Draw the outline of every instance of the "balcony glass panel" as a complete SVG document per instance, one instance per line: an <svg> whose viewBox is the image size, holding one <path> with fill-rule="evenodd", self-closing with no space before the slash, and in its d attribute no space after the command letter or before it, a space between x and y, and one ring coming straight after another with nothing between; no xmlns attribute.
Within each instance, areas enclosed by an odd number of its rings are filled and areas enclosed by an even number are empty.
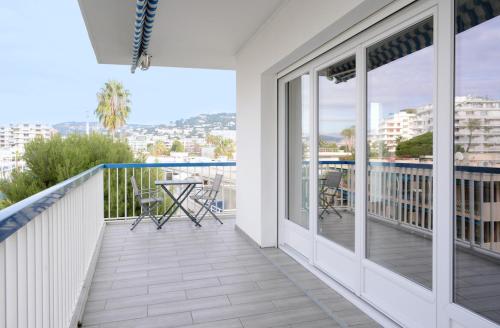
<svg viewBox="0 0 500 328"><path fill-rule="evenodd" d="M309 75L305 74L292 80L286 84L287 132L287 196L286 217L293 222L307 229L309 226L309 161L310 157L309 144L309 105L310 101L309 88Z"/></svg>
<svg viewBox="0 0 500 328"><path fill-rule="evenodd" d="M455 157L455 221L454 278L454 301L459 304L495 322L500 324L500 137L497 121L490 118L498 116L498 107L500 103L500 24L500 0L473 1L469 0L456 0L455 5L455 51L455 141L454 145Z"/></svg>
<svg viewBox="0 0 500 328"><path fill-rule="evenodd" d="M354 169L356 109L356 68L355 55L318 72L319 145L318 164L319 171L318 218L318 234L323 236L353 251L355 238L354 191Z"/></svg>
<svg viewBox="0 0 500 328"><path fill-rule="evenodd" d="M432 289L432 209L433 199L432 186L433 122L432 115L434 71L433 21L429 18L368 48L367 53L367 108L368 112L367 129L368 168L367 175L367 258L429 289Z"/></svg>

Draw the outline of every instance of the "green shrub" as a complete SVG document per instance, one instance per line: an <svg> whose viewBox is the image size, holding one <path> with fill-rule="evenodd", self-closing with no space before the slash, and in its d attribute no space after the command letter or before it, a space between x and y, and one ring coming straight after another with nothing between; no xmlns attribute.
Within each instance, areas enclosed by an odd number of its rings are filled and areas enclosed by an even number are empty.
<svg viewBox="0 0 500 328"><path fill-rule="evenodd" d="M429 156L433 154L433 136L432 132L428 132L410 139L399 143L396 148L396 154L398 157L409 158L418 158L424 156Z"/></svg>
<svg viewBox="0 0 500 328"><path fill-rule="evenodd" d="M0 208L13 204L97 165L105 163L127 163L134 162L134 156L128 145L121 141L114 141L109 137L99 134L91 134L90 136L73 134L64 139L57 135L50 139L46 140L38 138L26 144L24 158L27 168L24 172L14 171L10 179L0 181L0 191L5 194L5 198L0 204Z"/></svg>

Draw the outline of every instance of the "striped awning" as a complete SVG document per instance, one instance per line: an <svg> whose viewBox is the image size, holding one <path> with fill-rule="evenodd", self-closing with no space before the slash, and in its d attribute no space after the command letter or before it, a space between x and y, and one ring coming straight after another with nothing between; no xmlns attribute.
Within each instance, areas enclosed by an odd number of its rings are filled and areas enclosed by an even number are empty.
<svg viewBox="0 0 500 328"><path fill-rule="evenodd" d="M372 70L425 48L433 44L433 19L429 18L400 32L395 34L372 46L367 49L367 71ZM347 60L329 68L326 76L337 83L345 82L356 76L355 68L356 66L355 57L353 56Z"/></svg>
<svg viewBox="0 0 500 328"><path fill-rule="evenodd" d="M368 48L367 53L367 67L368 71L389 63L432 45L433 43L433 19L429 18L390 37Z"/></svg>
<svg viewBox="0 0 500 328"><path fill-rule="evenodd" d="M322 75L326 76L330 80L335 82L336 84L348 81L349 80L356 76L356 66L355 55L347 59L342 61L327 68L323 71L319 73L321 77Z"/></svg>
<svg viewBox="0 0 500 328"><path fill-rule="evenodd" d="M429 18L368 48L367 53L367 71L372 70L432 45L433 43L433 19ZM455 22L457 34L465 31L488 20L492 19L500 15L500 0L456 0L456 11ZM355 58L351 57L350 59L332 66L325 70L324 74L329 79L339 83L347 81L356 76L355 67Z"/></svg>
<svg viewBox="0 0 500 328"><path fill-rule="evenodd" d="M456 14L455 21L457 34L493 18L500 15L500 0L456 0Z"/></svg>
<svg viewBox="0 0 500 328"><path fill-rule="evenodd" d="M131 72L134 73L142 57L149 61L148 48L152 33L154 20L158 3L159 0L136 0L136 12L134 36L133 40L132 61Z"/></svg>

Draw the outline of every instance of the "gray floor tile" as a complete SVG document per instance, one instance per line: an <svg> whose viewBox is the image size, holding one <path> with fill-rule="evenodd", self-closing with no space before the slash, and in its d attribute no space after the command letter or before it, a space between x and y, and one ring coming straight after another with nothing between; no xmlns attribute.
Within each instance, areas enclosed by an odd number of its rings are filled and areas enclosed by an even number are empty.
<svg viewBox="0 0 500 328"><path fill-rule="evenodd" d="M148 308L148 315L152 316L164 314L198 310L203 309L208 309L226 306L231 304L226 296L213 296L215 297L210 297L195 299L191 299L151 305Z"/></svg>
<svg viewBox="0 0 500 328"><path fill-rule="evenodd" d="M330 318L318 307L307 307L309 308L304 308L284 311L269 313L262 315L258 315L241 318L241 322L245 328L256 328L271 327L286 324L295 324L297 323L313 321Z"/></svg>
<svg viewBox="0 0 500 328"><path fill-rule="evenodd" d="M241 293L230 295L228 296L231 304L239 304L260 302L265 301L269 301L287 298L304 295L303 291L295 287L289 287L285 288L260 290Z"/></svg>
<svg viewBox="0 0 500 328"><path fill-rule="evenodd" d="M192 325L179 327L180 328L241 328L243 327L239 319L231 319L227 320L217 321L205 323L195 324Z"/></svg>
<svg viewBox="0 0 500 328"><path fill-rule="evenodd" d="M346 322L359 328L378 325L279 249L258 249L246 241L241 235L234 231L234 220L226 221L223 226L209 220L202 229L194 228L188 220L171 221L159 232L149 223L141 224L131 233L126 225L114 224L106 227L98 270L94 275L83 319L85 327L101 328L128 327L240 328L245 327L266 327L309 328L338 327L338 322ZM321 302L323 308L314 303Z"/></svg>
<svg viewBox="0 0 500 328"><path fill-rule="evenodd" d="M120 321L134 319L143 317L147 316L147 306L141 306L143 307L125 308L126 309L108 310L100 311L96 312L86 313L83 318L83 323L87 325L99 324L116 321Z"/></svg>
<svg viewBox="0 0 500 328"><path fill-rule="evenodd" d="M132 320L112 322L110 323L101 325L101 328L164 328L184 326L191 324L192 320L191 316L189 312L185 312L183 313L178 313L160 316L148 317Z"/></svg>
<svg viewBox="0 0 500 328"><path fill-rule="evenodd" d="M175 292L170 292L154 294L149 294L137 296L133 296L120 298L114 298L106 300L106 309L114 309L147 305L151 305L161 303L176 301L181 301L186 299L185 292L183 291L173 291Z"/></svg>
<svg viewBox="0 0 500 328"><path fill-rule="evenodd" d="M257 314L262 314L271 312L275 311L274 305L270 302L263 302L259 303L245 304L240 305L228 306L202 310L193 311L192 313L194 322L204 322L221 320L226 319L242 317Z"/></svg>
<svg viewBox="0 0 500 328"><path fill-rule="evenodd" d="M217 286L221 285L217 278L209 278L207 279L193 280L168 283L155 285L151 285L148 287L149 293L161 293L171 291L184 290L197 288Z"/></svg>
<svg viewBox="0 0 500 328"><path fill-rule="evenodd" d="M229 295L239 293L246 292L259 289L258 285L254 282L244 282L246 283L241 283L211 287L192 289L186 290L187 298L199 298L211 296L225 295Z"/></svg>

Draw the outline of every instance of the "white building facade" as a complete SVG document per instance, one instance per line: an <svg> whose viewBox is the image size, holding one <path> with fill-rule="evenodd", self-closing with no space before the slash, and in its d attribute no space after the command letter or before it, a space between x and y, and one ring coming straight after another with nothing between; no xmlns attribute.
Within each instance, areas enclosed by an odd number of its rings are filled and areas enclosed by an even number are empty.
<svg viewBox="0 0 500 328"><path fill-rule="evenodd" d="M24 149L24 145L38 137L42 138L47 139L51 138L57 131L50 126L41 124L22 123L20 124L11 124L7 126L0 126L0 148L9 148Z"/></svg>

